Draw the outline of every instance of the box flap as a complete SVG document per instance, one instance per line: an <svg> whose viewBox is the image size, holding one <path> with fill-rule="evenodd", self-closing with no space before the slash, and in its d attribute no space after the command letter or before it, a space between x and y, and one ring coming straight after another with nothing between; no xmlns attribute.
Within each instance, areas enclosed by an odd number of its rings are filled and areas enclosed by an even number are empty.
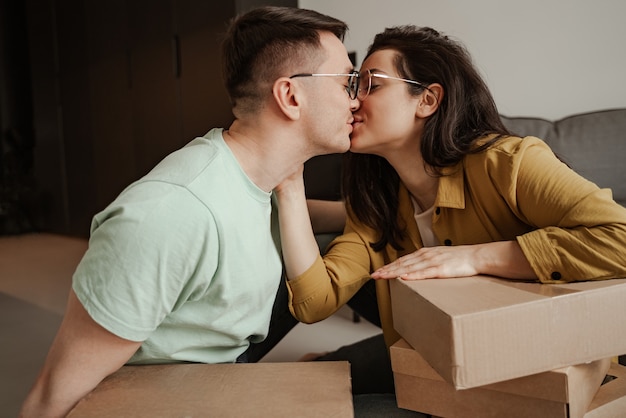
<svg viewBox="0 0 626 418"><path fill-rule="evenodd" d="M544 416L568 418L583 418L611 364L611 359L603 359L592 363L569 367L475 388L459 390L439 376L433 368L405 340L401 339L389 348L396 387L396 398L400 407L440 416L453 417L515 417Z"/></svg>
<svg viewBox="0 0 626 418"><path fill-rule="evenodd" d="M482 386L483 389L509 393L535 398L556 401L566 403L574 397L587 407L595 394L611 365L611 359L607 358L592 362L527 376ZM426 379L440 381L445 381L405 339L401 339L390 347L392 371Z"/></svg>
<svg viewBox="0 0 626 418"><path fill-rule="evenodd" d="M69 413L68 417L170 417L174 416L253 417L263 416L284 417L353 417L352 395L349 362L299 362L293 363L216 364L181 364L169 365L125 366L104 380Z"/></svg>
<svg viewBox="0 0 626 418"><path fill-rule="evenodd" d="M601 386L583 418L620 418L626 416L626 367L620 365L613 362L607 374L610 380Z"/></svg>

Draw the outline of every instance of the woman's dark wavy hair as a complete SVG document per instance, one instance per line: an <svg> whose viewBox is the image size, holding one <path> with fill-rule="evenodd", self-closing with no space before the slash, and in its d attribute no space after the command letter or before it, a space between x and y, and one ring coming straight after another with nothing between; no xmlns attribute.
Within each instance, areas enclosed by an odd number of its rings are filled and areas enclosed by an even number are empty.
<svg viewBox="0 0 626 418"><path fill-rule="evenodd" d="M397 52L395 66L400 77L415 80L428 85L435 83L442 84L444 92L437 111L426 120L421 141L421 153L428 172L436 176L442 176L442 169L457 165L466 154L481 152L503 136L510 134L502 122L490 91L474 66L470 55L463 45L431 28L407 25L390 28L376 35L368 50L366 58L378 50L393 50ZM398 204L399 176L390 164L382 157L365 154L347 153L344 160L343 179L343 191L345 200L358 220L371 228L380 232L379 240L370 244L375 251L381 251L388 243L398 250L402 249L400 243L405 233L405 226L398 223ZM486 134L499 134L488 142L477 147L476 141ZM418 95L424 90L422 86L406 83L411 94Z"/></svg>

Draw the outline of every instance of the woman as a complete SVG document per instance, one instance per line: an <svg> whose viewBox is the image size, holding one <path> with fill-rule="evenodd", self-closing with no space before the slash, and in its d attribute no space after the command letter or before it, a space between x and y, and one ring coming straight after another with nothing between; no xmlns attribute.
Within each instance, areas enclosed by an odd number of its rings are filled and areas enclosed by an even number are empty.
<svg viewBox="0 0 626 418"><path fill-rule="evenodd" d="M376 36L361 67L358 97L361 106L354 112L351 146L344 169L344 194L348 215L343 235L334 240L323 259L319 257L306 214L301 176L294 176L277 190L280 208L281 233L293 314L302 322L315 322L330 316L372 278L376 279L377 300L386 344L391 346L399 337L393 327L387 279L399 277L409 280L471 276L481 274L551 283L626 277L626 210L612 200L611 193L582 178L561 162L541 139L515 137L503 126L493 99L463 46L430 28L403 27L390 28Z"/></svg>

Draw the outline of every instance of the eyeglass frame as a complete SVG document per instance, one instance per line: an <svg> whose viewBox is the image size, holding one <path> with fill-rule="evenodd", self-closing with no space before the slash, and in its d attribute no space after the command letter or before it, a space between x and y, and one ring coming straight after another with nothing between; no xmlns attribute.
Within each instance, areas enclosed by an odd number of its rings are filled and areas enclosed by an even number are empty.
<svg viewBox="0 0 626 418"><path fill-rule="evenodd" d="M409 79L392 76L386 74L380 73L375 73L368 69L367 71L369 75L368 81L368 85L366 93L363 97L359 97L362 90L359 81L359 86L356 97L359 101L363 101L369 96L371 88L371 83L372 77L401 81L408 83L417 85L425 89L430 90L428 86L424 83ZM359 74L359 79L363 78L360 73Z"/></svg>
<svg viewBox="0 0 626 418"><path fill-rule="evenodd" d="M337 76L345 77L349 77L347 86L345 86L347 92L351 100L356 100L358 95L359 87L359 81L360 73L355 70L350 73L345 74L337 73L299 73L288 77L290 78L307 77L326 77L330 76L339 77Z"/></svg>

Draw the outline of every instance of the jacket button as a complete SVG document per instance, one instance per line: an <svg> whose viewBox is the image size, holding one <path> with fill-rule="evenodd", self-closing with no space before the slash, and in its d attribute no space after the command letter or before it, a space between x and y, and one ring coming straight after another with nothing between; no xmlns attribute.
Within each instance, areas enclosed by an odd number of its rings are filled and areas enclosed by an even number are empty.
<svg viewBox="0 0 626 418"><path fill-rule="evenodd" d="M441 211L440 208L441 207L437 207L435 210L436 215L439 215Z"/></svg>
<svg viewBox="0 0 626 418"><path fill-rule="evenodd" d="M450 246L452 245L452 241L450 239L446 239L444 242L444 243L446 246Z"/></svg>
<svg viewBox="0 0 626 418"><path fill-rule="evenodd" d="M554 271L556 272L552 272L551 275L552 280L561 280L562 276L561 273Z"/></svg>

